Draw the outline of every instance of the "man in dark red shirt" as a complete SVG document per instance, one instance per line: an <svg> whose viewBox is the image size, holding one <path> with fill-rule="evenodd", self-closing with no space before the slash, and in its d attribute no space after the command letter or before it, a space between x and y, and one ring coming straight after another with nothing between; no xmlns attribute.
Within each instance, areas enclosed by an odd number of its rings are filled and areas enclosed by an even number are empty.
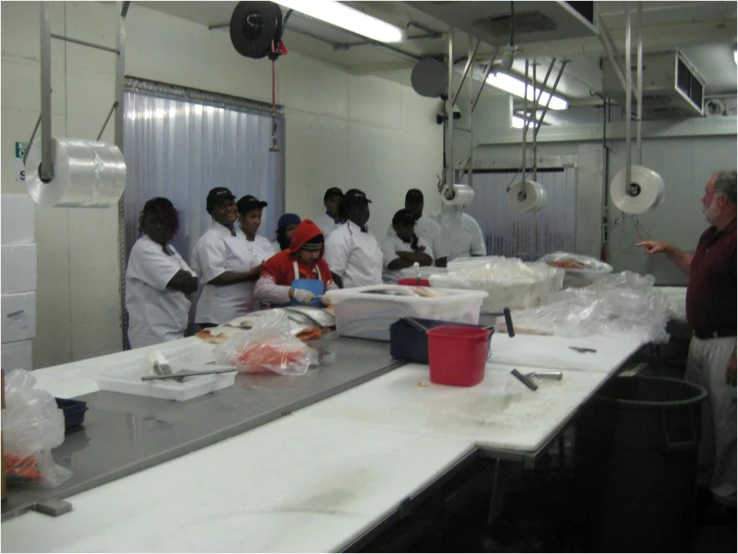
<svg viewBox="0 0 738 554"><path fill-rule="evenodd" d="M712 501L706 512L715 515L723 514L726 520L735 522L736 490L736 305L737 301L736 244L736 171L718 173L707 183L702 201L705 218L712 225L701 235L695 253L688 253L669 243L650 241L639 243L647 254L665 253L672 263L689 274L686 303L687 320L694 333L689 350L685 378L704 387L708 392L708 398L703 405L702 424L702 436L699 455L700 467L700 484L712 492Z"/></svg>

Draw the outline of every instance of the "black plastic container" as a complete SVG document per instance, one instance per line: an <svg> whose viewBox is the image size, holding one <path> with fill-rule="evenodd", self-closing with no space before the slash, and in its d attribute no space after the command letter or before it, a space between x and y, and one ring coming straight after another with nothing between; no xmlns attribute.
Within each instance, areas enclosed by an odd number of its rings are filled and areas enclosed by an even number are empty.
<svg viewBox="0 0 738 554"><path fill-rule="evenodd" d="M88 409L87 403L83 401L70 399L55 398L58 407L63 410L65 419L65 429L68 430L82 425L84 421L85 413Z"/></svg>
<svg viewBox="0 0 738 554"><path fill-rule="evenodd" d="M390 354L395 358L407 360L415 363L428 364L428 341L427 334L414 327L401 319L390 325ZM448 321L412 318L417 322L428 329L447 325L464 327L483 328L483 325L466 324ZM490 333L490 339L493 333L493 329Z"/></svg>

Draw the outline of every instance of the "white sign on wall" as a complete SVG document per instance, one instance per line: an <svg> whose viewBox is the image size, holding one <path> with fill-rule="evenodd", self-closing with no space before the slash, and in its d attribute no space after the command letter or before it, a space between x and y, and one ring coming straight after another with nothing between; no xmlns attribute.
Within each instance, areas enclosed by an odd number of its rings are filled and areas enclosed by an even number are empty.
<svg viewBox="0 0 738 554"><path fill-rule="evenodd" d="M23 159L25 155L28 142L15 142L15 160L14 164L15 172L15 180L19 182L25 182L25 165Z"/></svg>

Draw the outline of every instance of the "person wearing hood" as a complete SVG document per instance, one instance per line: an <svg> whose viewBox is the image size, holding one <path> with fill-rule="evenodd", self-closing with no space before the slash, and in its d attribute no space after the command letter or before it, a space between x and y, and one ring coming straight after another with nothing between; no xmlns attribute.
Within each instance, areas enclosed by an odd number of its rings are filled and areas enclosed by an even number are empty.
<svg viewBox="0 0 738 554"><path fill-rule="evenodd" d="M255 298L261 302L276 306L293 304L320 305L320 300L315 297L322 296L326 291L338 288L332 278L330 268L323 258L324 244L324 237L319 227L309 219L304 219L298 226L293 235L289 249L283 250L265 263L255 289Z"/></svg>

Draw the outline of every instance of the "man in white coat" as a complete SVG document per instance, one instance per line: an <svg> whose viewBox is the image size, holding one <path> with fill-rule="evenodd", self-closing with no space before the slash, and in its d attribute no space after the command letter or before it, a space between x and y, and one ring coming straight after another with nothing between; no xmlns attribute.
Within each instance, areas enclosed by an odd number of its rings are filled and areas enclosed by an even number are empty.
<svg viewBox="0 0 738 554"><path fill-rule="evenodd" d="M415 219L415 233L421 238L431 245L431 250L427 251L435 261L436 267L446 267L447 261L449 254L449 245L438 222L423 214L424 204L424 197L422 192L418 189L411 189L407 191L405 199L405 210L409 211ZM395 236L396 232L392 223L388 229L387 236Z"/></svg>
<svg viewBox="0 0 738 554"><path fill-rule="evenodd" d="M333 231L327 239L324 258L330 268L335 282L340 288L348 288L382 284L383 253L375 237L368 229L366 225L369 219L370 213L368 204L372 202L366 197L365 193L357 189L351 189L344 195L339 212L347 221Z"/></svg>
<svg viewBox="0 0 738 554"><path fill-rule="evenodd" d="M343 193L341 189L336 187L328 188L324 195L324 205L327 212L313 221L320 229L326 240L332 232L339 227L342 223L339 212L340 204L343 198Z"/></svg>
<svg viewBox="0 0 738 554"><path fill-rule="evenodd" d="M433 214L431 218L440 225L442 233L449 242L449 252L448 261L464 257L486 256L487 252L482 231L479 225L473 217L463 211L463 206L442 204L442 210Z"/></svg>

